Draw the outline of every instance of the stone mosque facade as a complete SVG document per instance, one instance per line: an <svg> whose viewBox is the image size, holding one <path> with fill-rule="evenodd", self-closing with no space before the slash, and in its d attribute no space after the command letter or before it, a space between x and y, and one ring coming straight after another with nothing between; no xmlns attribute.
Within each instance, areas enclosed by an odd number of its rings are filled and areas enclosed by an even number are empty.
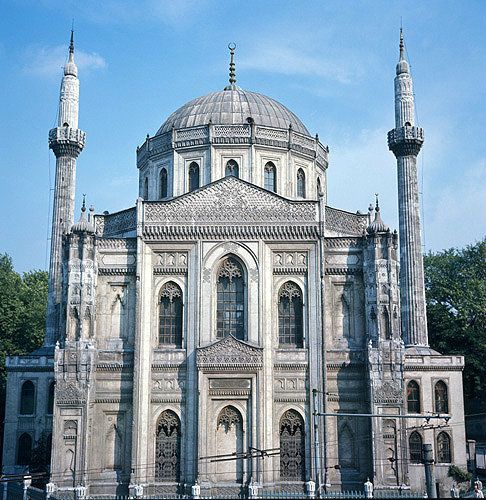
<svg viewBox="0 0 486 500"><path fill-rule="evenodd" d="M276 100L236 86L234 49L231 45L230 82L224 89L190 101L169 116L157 132L136 149L140 192L135 206L116 213L95 214L83 205L80 221L74 222L76 161L85 144L85 133L78 128L79 83L72 39L61 85L58 126L49 132L49 145L57 159L52 229L47 330L44 346L28 356L9 356L3 473L26 472L32 451L43 439L51 453L48 490L64 496L80 485L88 495L160 494L250 495L263 491L312 493L313 487L335 490L361 490L368 477L376 490L407 489L425 491L422 443L432 444L439 490L449 493L448 466L466 466L461 356L442 355L428 347L416 161L423 142L423 130L415 125L412 80L401 39L395 82L395 127L388 133L388 148L397 156L399 232L389 229L382 219L378 202L362 215L327 206L328 147L312 136L299 118ZM445 418L426 420L437 413Z"/></svg>

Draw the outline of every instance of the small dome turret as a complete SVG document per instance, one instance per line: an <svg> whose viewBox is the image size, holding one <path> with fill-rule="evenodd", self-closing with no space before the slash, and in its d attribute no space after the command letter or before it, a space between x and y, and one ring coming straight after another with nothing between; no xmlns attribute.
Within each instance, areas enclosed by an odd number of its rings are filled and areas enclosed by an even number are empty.
<svg viewBox="0 0 486 500"><path fill-rule="evenodd" d="M373 235L379 233L385 233L389 231L389 227L385 224L381 217L379 204L378 199L378 195L376 195L375 217L373 222L368 226L367 231L368 235Z"/></svg>
<svg viewBox="0 0 486 500"><path fill-rule="evenodd" d="M86 219L86 211L85 196L83 196L83 204L81 210L81 214L79 219L71 228L71 232L76 233L89 233L94 234L95 230L94 226L92 222L94 209L91 206L90 213Z"/></svg>

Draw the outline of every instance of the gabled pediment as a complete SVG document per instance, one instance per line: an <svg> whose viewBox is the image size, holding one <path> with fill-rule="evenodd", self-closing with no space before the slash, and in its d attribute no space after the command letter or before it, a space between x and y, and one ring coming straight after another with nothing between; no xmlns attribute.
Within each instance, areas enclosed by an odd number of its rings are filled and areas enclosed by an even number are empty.
<svg viewBox="0 0 486 500"><path fill-rule="evenodd" d="M233 176L229 176L216 181L197 190L168 201L148 202L144 203L144 224L155 224L159 223L174 224L197 222L202 223L293 223L315 223L317 219L317 201L295 201L284 198Z"/></svg>
<svg viewBox="0 0 486 500"><path fill-rule="evenodd" d="M198 368L204 371L220 370L223 371L250 370L261 369L263 361L263 349L249 344L237 339L231 335L229 335L208 346L198 348L196 352L196 363Z"/></svg>

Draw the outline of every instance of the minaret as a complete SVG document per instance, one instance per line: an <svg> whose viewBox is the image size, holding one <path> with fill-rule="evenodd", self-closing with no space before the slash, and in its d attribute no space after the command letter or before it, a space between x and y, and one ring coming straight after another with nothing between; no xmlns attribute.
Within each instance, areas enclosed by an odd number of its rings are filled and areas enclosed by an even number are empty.
<svg viewBox="0 0 486 500"><path fill-rule="evenodd" d="M399 230L400 246L400 279L402 334L406 346L428 346L422 247L421 240L420 206L419 201L417 169L417 157L422 146L424 138L423 129L415 126L415 117L413 87L409 66L404 55L403 34L400 30L400 57L396 68L395 87L395 128L388 133L388 141L389 149L395 154L397 161L398 183Z"/></svg>
<svg viewBox="0 0 486 500"><path fill-rule="evenodd" d="M58 335L62 282L62 247L63 237L70 229L74 221L74 208L76 169L76 160L85 143L85 132L78 129L79 94L79 81L77 77L77 67L74 61L74 51L73 30L71 33L68 61L65 66L60 91L58 122L57 127L50 130L49 135L49 146L53 151L56 157L56 168L52 223L48 297L48 306L45 345L53 345L58 339Z"/></svg>

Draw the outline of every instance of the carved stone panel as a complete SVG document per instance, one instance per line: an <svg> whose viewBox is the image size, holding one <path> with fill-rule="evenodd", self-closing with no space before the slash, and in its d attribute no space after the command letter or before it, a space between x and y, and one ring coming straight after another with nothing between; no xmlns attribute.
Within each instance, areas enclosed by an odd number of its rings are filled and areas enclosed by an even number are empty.
<svg viewBox="0 0 486 500"><path fill-rule="evenodd" d="M206 347L198 348L196 355L196 361L198 368L204 371L212 371L216 369L223 371L252 371L261 369L263 361L263 349L239 340L230 335Z"/></svg>

